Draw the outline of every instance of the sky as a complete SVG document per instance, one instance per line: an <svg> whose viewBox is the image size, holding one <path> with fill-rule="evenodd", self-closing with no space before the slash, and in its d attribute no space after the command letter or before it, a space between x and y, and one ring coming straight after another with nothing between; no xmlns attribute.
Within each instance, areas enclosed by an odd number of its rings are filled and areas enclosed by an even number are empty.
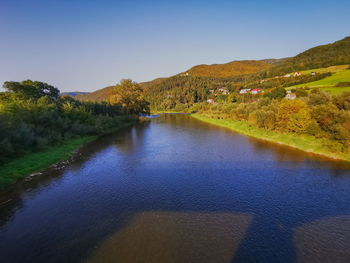
<svg viewBox="0 0 350 263"><path fill-rule="evenodd" d="M139 82L170 76L185 71L194 65L223 63L235 60L277 58L292 56L317 45L330 43L350 35L350 0L302 0L287 1L279 0L218 0L214 1L202 0L175 1L155 0L0 0L0 83L7 81L38 80L49 83L63 91L92 91L117 83L122 79L129 78Z"/></svg>

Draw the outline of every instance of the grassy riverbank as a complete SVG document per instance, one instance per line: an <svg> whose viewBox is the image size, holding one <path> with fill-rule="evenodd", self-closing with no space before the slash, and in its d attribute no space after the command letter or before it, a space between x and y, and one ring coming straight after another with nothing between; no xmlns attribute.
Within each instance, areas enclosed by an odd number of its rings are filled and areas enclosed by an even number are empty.
<svg viewBox="0 0 350 263"><path fill-rule="evenodd" d="M192 114L191 116L199 120L219 126L228 128L235 131L249 136L268 141L285 145L299 149L304 151L313 153L325 156L330 158L342 160L346 161L350 161L350 153L333 152L325 145L330 145L332 142L329 140L323 139L319 139L312 136L306 135L284 134L272 131L267 130L250 125L248 122L244 121L217 119L210 118L203 115L197 114Z"/></svg>
<svg viewBox="0 0 350 263"><path fill-rule="evenodd" d="M0 190L1 190L21 179L33 173L41 171L61 161L69 159L78 148L85 144L95 140L99 136L85 136L67 140L58 145L47 146L44 150L27 154L22 157L17 158L6 163L0 166ZM138 119L134 118L128 119L130 120L125 120L117 126L104 131L103 135L110 134L117 131L121 129L132 125L136 123Z"/></svg>
<svg viewBox="0 0 350 263"><path fill-rule="evenodd" d="M23 178L32 173L40 171L49 167L54 164L64 160L68 159L72 156L73 152L83 145L96 139L98 136L86 136L84 137L76 138L68 140L61 144L48 147L43 151L31 153L0 166L0 189L3 189L11 184L22 178Z"/></svg>

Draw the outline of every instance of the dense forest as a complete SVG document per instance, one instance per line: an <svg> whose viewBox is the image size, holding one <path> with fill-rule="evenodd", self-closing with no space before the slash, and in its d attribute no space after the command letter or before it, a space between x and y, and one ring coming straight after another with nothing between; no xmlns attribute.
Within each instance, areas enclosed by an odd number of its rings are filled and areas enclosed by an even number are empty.
<svg viewBox="0 0 350 263"><path fill-rule="evenodd" d="M134 122L137 118L135 114L149 112L148 104L143 101L141 96L137 89L130 93L123 95L121 99L116 96L115 101L133 100L132 96L138 97L138 101L130 105L122 105L122 103L112 102L84 102L76 100L68 96L61 96L58 89L46 83L35 81L27 80L22 82L5 82L3 86L6 91L0 93L0 163L4 162L23 155L26 153L43 149L49 145L60 143L68 139L79 136L92 135L101 135L110 133L129 122ZM136 85L129 81L125 81L120 84L118 90L125 90L126 85ZM142 104L140 107L138 103Z"/></svg>

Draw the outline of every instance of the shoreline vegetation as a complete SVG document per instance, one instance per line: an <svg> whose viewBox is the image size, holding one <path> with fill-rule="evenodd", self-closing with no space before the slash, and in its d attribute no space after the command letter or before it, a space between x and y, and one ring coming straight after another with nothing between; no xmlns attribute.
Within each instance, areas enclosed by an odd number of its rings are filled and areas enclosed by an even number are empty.
<svg viewBox="0 0 350 263"><path fill-rule="evenodd" d="M84 145L88 143L93 141L99 137L96 136L86 136L77 138L70 139L58 145L52 145L41 151L30 153L23 156L15 159L11 161L0 166L0 191L12 184L30 175L47 169L53 165L63 161L67 160L73 156L76 151Z"/></svg>
<svg viewBox="0 0 350 263"><path fill-rule="evenodd" d="M340 152L336 153L331 151L326 147L324 146L326 139L322 139L309 135L304 135L286 134L268 130L254 126L245 121L222 119L217 119L211 118L201 114L196 113L189 115L198 120L229 129L242 134L259 139L292 147L306 152L324 156L330 158L338 160L350 162L350 155L346 153L342 153Z"/></svg>
<svg viewBox="0 0 350 263"><path fill-rule="evenodd" d="M120 129L133 124L139 121L138 114L149 114L149 103L143 99L141 87L130 80L122 80L111 93L111 98L109 102L82 102L68 96L61 96L58 89L46 83L38 81L27 80L20 82L8 81L3 84L5 91L0 93L0 190L33 173L41 171L60 161L68 159L79 147L101 136L110 134Z"/></svg>
<svg viewBox="0 0 350 263"><path fill-rule="evenodd" d="M43 150L35 152L29 153L23 156L10 161L0 166L0 191L26 177L46 170L55 165L68 160L76 154L79 149L85 145L97 139L102 136L85 136L81 137L69 139L58 145L52 145ZM113 130L114 132L132 125L137 122L136 121L125 122ZM112 134L111 133L105 134L104 135Z"/></svg>

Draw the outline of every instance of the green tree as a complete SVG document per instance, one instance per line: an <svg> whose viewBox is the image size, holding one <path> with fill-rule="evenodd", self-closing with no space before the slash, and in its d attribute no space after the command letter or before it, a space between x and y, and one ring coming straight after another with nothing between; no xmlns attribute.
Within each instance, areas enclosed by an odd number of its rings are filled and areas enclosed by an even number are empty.
<svg viewBox="0 0 350 263"><path fill-rule="evenodd" d="M311 116L310 111L307 105L304 101L298 100L282 100L278 106L277 115L277 124L279 129L283 131L291 132L296 133L303 133L310 124L311 122Z"/></svg>
<svg viewBox="0 0 350 263"><path fill-rule="evenodd" d="M125 79L115 86L113 90L110 95L110 103L114 104L118 104L122 106L128 114L135 114L144 113L148 114L150 112L149 107L149 103L145 99L143 95L143 91L141 87L138 83L134 82L130 79Z"/></svg>

